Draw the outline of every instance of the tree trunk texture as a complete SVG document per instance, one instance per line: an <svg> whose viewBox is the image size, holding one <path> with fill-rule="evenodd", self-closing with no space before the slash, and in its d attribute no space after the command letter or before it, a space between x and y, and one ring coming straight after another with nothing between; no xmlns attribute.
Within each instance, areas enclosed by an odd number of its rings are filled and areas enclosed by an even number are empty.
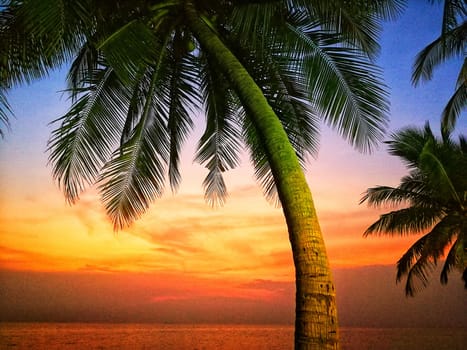
<svg viewBox="0 0 467 350"><path fill-rule="evenodd" d="M335 291L322 235L310 190L294 149L291 145L278 117L268 103L261 90L239 61L223 43L216 33L209 28L200 17L192 1L186 0L185 9L188 24L202 46L224 69L224 73L236 91L243 105L248 111L265 147L286 220L296 273L296 299L295 350L339 350L339 340Z"/></svg>

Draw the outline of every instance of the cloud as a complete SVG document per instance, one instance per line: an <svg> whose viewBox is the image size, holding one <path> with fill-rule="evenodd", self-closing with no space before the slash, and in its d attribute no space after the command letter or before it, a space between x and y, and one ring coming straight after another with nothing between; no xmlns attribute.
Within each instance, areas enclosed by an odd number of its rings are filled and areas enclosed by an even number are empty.
<svg viewBox="0 0 467 350"><path fill-rule="evenodd" d="M274 251L269 254L269 259L271 259L267 262L272 266L275 267L288 266L292 266L293 264L292 250L288 249L286 250Z"/></svg>
<svg viewBox="0 0 467 350"><path fill-rule="evenodd" d="M287 301L293 300L295 291L294 283L287 281L277 281L260 279L256 279L240 285L239 284L239 288L257 291L261 293L265 299L276 300L280 299L283 301Z"/></svg>
<svg viewBox="0 0 467 350"><path fill-rule="evenodd" d="M158 296L151 298L151 301L155 303L164 303L176 301L180 301L193 300L194 298L190 296L183 296L165 295L161 295L159 296Z"/></svg>
<svg viewBox="0 0 467 350"><path fill-rule="evenodd" d="M101 272L112 273L123 272L120 270L114 269L112 268L108 265L85 264L84 266L78 269L78 271L87 272Z"/></svg>
<svg viewBox="0 0 467 350"><path fill-rule="evenodd" d="M94 235L98 231L104 229L106 233L112 232L110 220L107 216L101 202L97 198L94 191L88 191L93 193L87 193L83 195L80 199L72 208L71 214L83 225L89 235Z"/></svg>
<svg viewBox="0 0 467 350"><path fill-rule="evenodd" d="M54 265L64 263L60 258L51 256L51 255L29 250L18 249L5 246L0 246L0 269L27 270L33 269L38 270L50 270Z"/></svg>

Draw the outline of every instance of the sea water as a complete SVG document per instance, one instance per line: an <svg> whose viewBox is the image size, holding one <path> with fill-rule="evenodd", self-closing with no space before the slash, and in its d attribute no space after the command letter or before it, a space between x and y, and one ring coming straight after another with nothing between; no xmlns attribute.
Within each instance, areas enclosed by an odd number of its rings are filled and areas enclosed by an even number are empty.
<svg viewBox="0 0 467 350"><path fill-rule="evenodd" d="M261 325L207 325L107 324L55 323L0 323L0 349L15 350L29 349L40 350L73 349L95 350L100 349L146 349L181 350L293 350L293 326ZM340 329L342 350L467 350L467 329L444 329L392 328L388 329L370 328L344 328Z"/></svg>

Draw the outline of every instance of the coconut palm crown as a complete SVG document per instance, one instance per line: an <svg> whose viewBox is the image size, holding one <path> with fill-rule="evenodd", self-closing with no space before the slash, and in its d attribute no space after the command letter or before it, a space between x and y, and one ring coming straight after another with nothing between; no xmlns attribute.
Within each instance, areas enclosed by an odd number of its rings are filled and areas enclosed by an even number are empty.
<svg viewBox="0 0 467 350"><path fill-rule="evenodd" d="M406 276L405 293L411 297L420 289L427 286L429 281L429 274L443 257L445 258L440 276L440 282L446 285L450 271L455 268L461 272L467 289L467 143L464 136L459 136L459 142L455 142L448 137L441 140L434 136L428 122L423 129L409 127L393 134L391 140L387 142L389 146L389 153L398 157L405 162L409 170L409 174L401 179L401 183L397 187L381 186L369 188L361 199L361 203L366 202L370 205L378 207L385 205L402 206L402 208L384 214L364 232L365 236L376 234L397 235L422 234L421 238L417 240L397 262L397 282Z"/></svg>

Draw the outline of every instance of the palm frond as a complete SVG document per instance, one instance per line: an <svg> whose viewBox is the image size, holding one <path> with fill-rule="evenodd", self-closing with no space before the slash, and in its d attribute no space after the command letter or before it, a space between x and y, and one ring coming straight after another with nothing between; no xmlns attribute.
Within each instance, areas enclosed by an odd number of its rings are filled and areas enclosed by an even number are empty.
<svg viewBox="0 0 467 350"><path fill-rule="evenodd" d="M301 74L307 78L306 83L310 101L322 115L325 121L334 128L354 146L360 150L367 151L378 141L383 137L383 133L387 123L387 113L388 109L387 94L382 88L381 73L377 67L370 63L360 51L337 46L339 38L305 26L289 26L288 41L291 45L288 51L295 52L294 58L300 65Z"/></svg>
<svg viewBox="0 0 467 350"><path fill-rule="evenodd" d="M373 206L378 208L384 205L397 206L404 204L412 206L435 209L441 211L445 210L450 197L447 199L439 190L436 177L431 174L426 175L418 170L413 170L409 175L402 178L398 187L382 186L377 186L366 190L359 203L361 204L367 200L369 206ZM457 169L462 168L462 162L455 162ZM451 176L455 175L451 169L447 169ZM458 177L451 180L460 184ZM429 177L434 177L433 182L430 182ZM461 189L455 191L461 192Z"/></svg>
<svg viewBox="0 0 467 350"><path fill-rule="evenodd" d="M104 60L101 53L97 50L91 42L87 41L81 48L72 63L69 69L66 80L67 80L68 89L71 94L72 102L79 96L79 91L89 83L89 78L95 70L97 70Z"/></svg>
<svg viewBox="0 0 467 350"><path fill-rule="evenodd" d="M343 42L353 47L363 51L368 57L375 57L379 50L378 37L381 30L381 20L390 20L394 19L401 13L405 6L405 2L400 0L380 1L360 1L357 5L353 2L343 0L321 1L317 0L311 1L296 0L290 2L289 8L297 8L297 4L304 7L310 18L317 18L324 30L333 32L341 36Z"/></svg>
<svg viewBox="0 0 467 350"><path fill-rule="evenodd" d="M403 0L395 0L397 1L389 0L381 0L377 1L369 1L371 10L375 15L375 17L382 20L387 21L397 20L398 18L403 12L406 8L407 3Z"/></svg>
<svg viewBox="0 0 467 350"><path fill-rule="evenodd" d="M452 269L459 266L464 265L458 260L461 260L464 253L463 251L462 240L458 238L451 247L446 257L440 276L440 281L443 285L448 283L448 276Z"/></svg>
<svg viewBox="0 0 467 350"><path fill-rule="evenodd" d="M456 82L456 88L458 88L461 86L466 84L467 80L467 57L465 57Z"/></svg>
<svg viewBox="0 0 467 350"><path fill-rule="evenodd" d="M146 94L150 85L151 79L150 73L147 68L142 70L136 80L134 85L132 86L131 97L130 97L126 116L124 126L121 133L120 142L120 146L122 146L128 142L133 135L135 129L140 121L142 115L145 107L146 99Z"/></svg>
<svg viewBox="0 0 467 350"><path fill-rule="evenodd" d="M274 39L277 28L277 23L284 20L284 3L281 1L271 1L263 3L247 3L240 6L233 7L231 15L229 19L234 31L242 43L249 45L259 51L263 48L269 46Z"/></svg>
<svg viewBox="0 0 467 350"><path fill-rule="evenodd" d="M241 135L238 126L238 116L239 102L237 98L230 89L224 77L219 71L217 66L207 57L202 57L203 62L201 74L202 78L201 85L206 113L206 128L198 144L195 160L201 164L204 164L208 170L208 174L203 182L203 186L205 191L205 199L210 205L214 206L223 204L227 195L227 191L223 176L224 172L237 166L239 162L239 154L241 147L240 137Z"/></svg>
<svg viewBox="0 0 467 350"><path fill-rule="evenodd" d="M79 198L79 194L90 184L94 183L102 166L110 157L112 150L116 143L116 138L120 133L123 121L123 113L126 109L128 98L127 91L110 68L102 68L92 72L92 76L88 77L89 86L81 91L81 97L77 99L68 113L53 122L61 124L53 132L48 144L49 160L53 165L53 175L64 192L68 201L73 203Z"/></svg>
<svg viewBox="0 0 467 350"><path fill-rule="evenodd" d="M368 205L378 208L384 205L398 206L402 204L412 205L414 206L432 208L440 208L441 204L434 202L430 191L423 180L417 177L411 176L407 176L401 179L401 184L396 188L388 186L378 186L367 189L360 200L359 205L367 201Z"/></svg>
<svg viewBox="0 0 467 350"><path fill-rule="evenodd" d="M88 9L80 4L76 4L66 3L62 0L29 0L21 3L16 19L21 19L26 32L33 37L38 38L43 45L42 50L47 58L55 56L61 61L65 61L73 56L76 50L80 45L84 37L80 37L83 20L89 16ZM78 25L77 21L81 21L81 26ZM73 32L72 29L77 29L77 32Z"/></svg>
<svg viewBox="0 0 467 350"><path fill-rule="evenodd" d="M198 83L197 75L198 69L195 63L195 57L186 51L185 43L176 36L174 42L174 46L172 50L172 57L169 58L169 62L166 66L170 69L170 82L167 87L165 95L166 102L169 106L168 117L168 130L170 137L170 157L168 174L172 191L176 191L181 181L181 176L179 170L179 160L181 147L193 127L193 122L190 115L194 108L200 105L201 96L197 89Z"/></svg>
<svg viewBox="0 0 467 350"><path fill-rule="evenodd" d="M464 83L460 85L451 97L445 107L442 113L441 120L441 125L443 134L445 137L453 131L457 121L462 112L467 106L467 78Z"/></svg>
<svg viewBox="0 0 467 350"><path fill-rule="evenodd" d="M467 17L467 4L462 0L445 0L444 2L443 17L441 29L441 36L445 36L451 30L458 26L458 18L461 19Z"/></svg>
<svg viewBox="0 0 467 350"><path fill-rule="evenodd" d="M412 266L408 272L405 287L405 292L407 296L413 297L419 291L429 285L429 274L435 269L436 265L431 261L422 257ZM420 281L421 286L416 283Z"/></svg>
<svg viewBox="0 0 467 350"><path fill-rule="evenodd" d="M3 137L5 128L9 130L10 124L9 120L12 115L13 117L13 113L7 99L6 92L4 89L0 88L0 125L2 125L2 127L0 127L0 137Z"/></svg>
<svg viewBox="0 0 467 350"><path fill-rule="evenodd" d="M420 155L426 143L430 140L434 140L434 136L428 123L426 123L424 129L409 127L402 129L391 135L390 141L387 141L389 153L400 158L411 168L417 168Z"/></svg>
<svg viewBox="0 0 467 350"><path fill-rule="evenodd" d="M428 283L428 273L432 271L437 262L444 254L444 252L458 232L456 224L456 220L449 216L447 216L436 224L431 231L415 242L400 259L397 264L397 275L396 279L399 283L403 276L407 274L406 289L406 295L413 296L418 289L414 280L417 279L425 287Z"/></svg>
<svg viewBox="0 0 467 350"><path fill-rule="evenodd" d="M392 211L388 213L380 215L379 219L367 228L364 234L365 237L372 234L399 235L415 234L431 227L446 214L443 213L437 208L409 207L403 209Z"/></svg>
<svg viewBox="0 0 467 350"><path fill-rule="evenodd" d="M47 61L41 55L41 47L36 41L34 37L30 37L25 31L19 20L14 19L15 12L11 9L7 9L0 12L0 18L2 26L0 33L0 78L5 87L9 87L26 82L27 83L47 75L50 68Z"/></svg>
<svg viewBox="0 0 467 350"><path fill-rule="evenodd" d="M129 225L143 214L153 200L161 195L164 187L166 166L169 160L169 136L167 132L167 108L163 101L158 101L156 87L161 78L160 74L161 56L157 67L148 69L147 73L150 82L144 95L145 99L143 110L136 126L131 132L130 138L114 152L112 159L106 163L102 171L99 188L102 195L102 200L109 216L113 222L115 231L121 229Z"/></svg>
<svg viewBox="0 0 467 350"><path fill-rule="evenodd" d="M463 155L466 155L467 153L467 138L463 135L459 135L459 143L460 149Z"/></svg>
<svg viewBox="0 0 467 350"><path fill-rule="evenodd" d="M137 78L142 68L156 60L155 49L157 47L161 49L160 43L155 36L149 26L139 20L134 19L123 26L101 41L97 48L103 52L109 64L115 71L124 84L133 84Z"/></svg>
<svg viewBox="0 0 467 350"><path fill-rule="evenodd" d="M449 173L442 161L433 153L434 143L431 139L425 145L419 157L419 167L426 176L427 181L432 189L436 189L439 194L437 195L446 199L452 199L459 204L458 205L462 206L462 202L454 186Z"/></svg>
<svg viewBox="0 0 467 350"><path fill-rule="evenodd" d="M164 129L155 127L156 123L150 123L154 127L143 130L143 122L141 122L138 130L132 138L115 152L112 160L106 164L102 171L101 184L99 188L102 193L102 198L108 214L111 219L116 230L126 227L141 216L147 209L152 201L161 195L163 190L165 166L167 156L168 150L160 147L159 142L166 137Z"/></svg>
<svg viewBox="0 0 467 350"><path fill-rule="evenodd" d="M3 81L10 85L29 82L47 75L50 70L60 66L71 59L85 40L85 32L89 29L90 23L86 20L91 17L86 1L74 2L59 0L30 0L28 1L12 1L6 9L2 11L1 50L5 58L6 66L1 68L0 75Z"/></svg>
<svg viewBox="0 0 467 350"><path fill-rule="evenodd" d="M428 81L432 79L433 71L440 64L453 57L463 57L465 50L467 31L467 21L466 21L457 27L443 34L420 51L415 60L412 73L412 83L416 86L422 80Z"/></svg>

